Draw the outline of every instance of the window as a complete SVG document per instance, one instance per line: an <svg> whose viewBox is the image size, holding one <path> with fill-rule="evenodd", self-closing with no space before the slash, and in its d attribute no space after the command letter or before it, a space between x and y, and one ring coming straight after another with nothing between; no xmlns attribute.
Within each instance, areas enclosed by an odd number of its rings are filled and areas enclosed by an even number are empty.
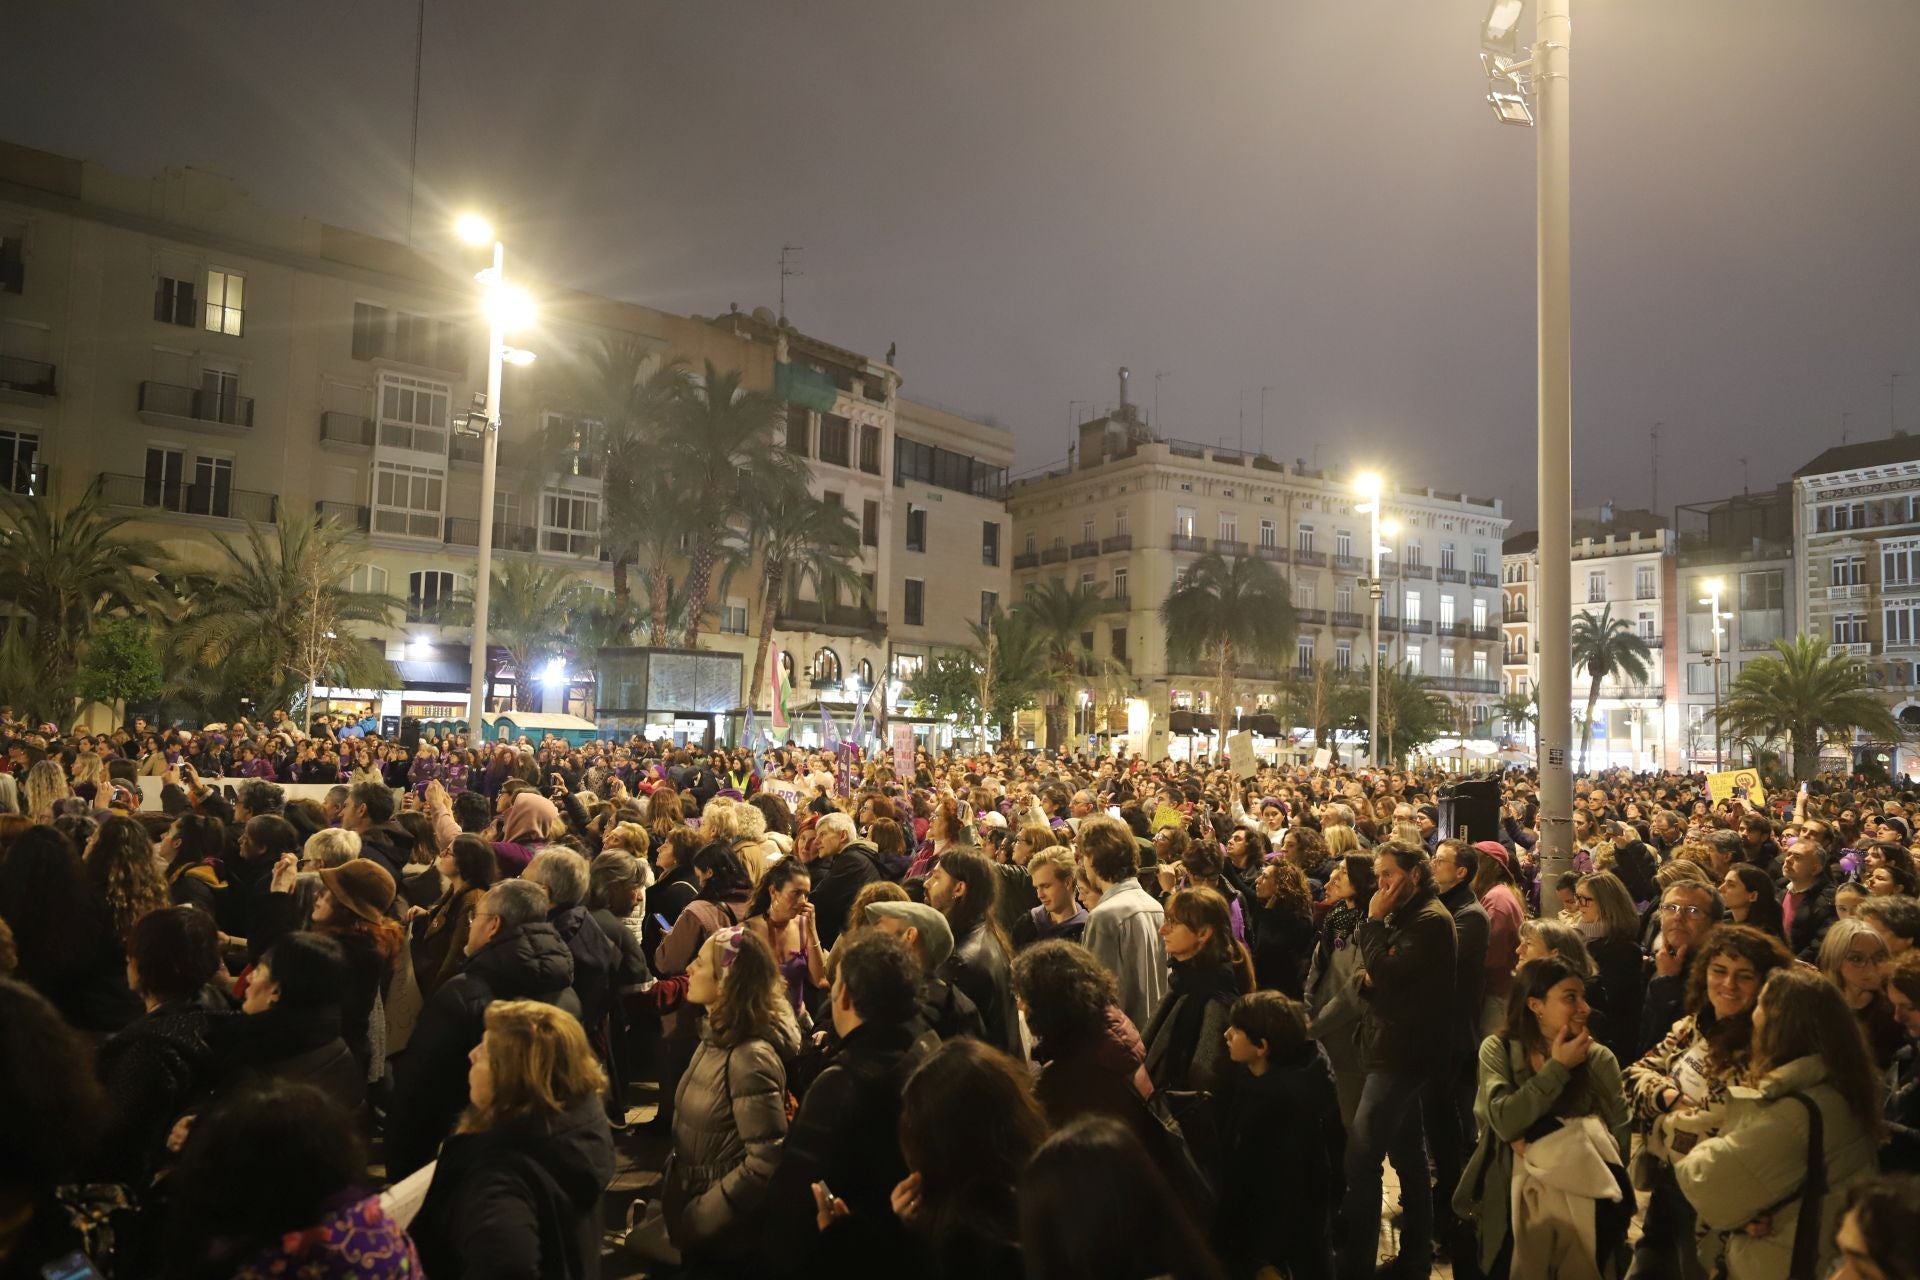
<svg viewBox="0 0 1920 1280"><path fill-rule="evenodd" d="M849 465L851 424L847 418L829 414L822 415L819 442L819 457L821 461L844 467Z"/></svg>
<svg viewBox="0 0 1920 1280"><path fill-rule="evenodd" d="M1352 665L1352 645L1350 641L1341 640L1336 643L1334 662L1336 670L1343 672L1351 671Z"/></svg>
<svg viewBox="0 0 1920 1280"><path fill-rule="evenodd" d="M1353 613L1353 589L1351 585L1343 583L1336 588L1335 608L1339 613Z"/></svg>
<svg viewBox="0 0 1920 1280"><path fill-rule="evenodd" d="M1402 618L1407 623L1418 623L1421 619L1421 595L1416 591L1410 590L1405 593Z"/></svg>
<svg viewBox="0 0 1920 1280"><path fill-rule="evenodd" d="M422 570L410 573L406 613L408 622L428 623L437 621L445 609L453 604L458 593L469 584L465 576L437 570Z"/></svg>
<svg viewBox="0 0 1920 1280"><path fill-rule="evenodd" d="M147 506L176 511L184 510L184 488L185 450L154 445L146 450L143 504Z"/></svg>
<svg viewBox="0 0 1920 1280"><path fill-rule="evenodd" d="M159 278L155 301L155 319L163 323L186 327L195 327L199 322L196 285L190 280L163 276Z"/></svg>
<svg viewBox="0 0 1920 1280"><path fill-rule="evenodd" d="M188 509L196 514L224 517L232 516L233 461L229 458L202 455L196 459L194 484L188 495Z"/></svg>
<svg viewBox="0 0 1920 1280"><path fill-rule="evenodd" d="M388 309L370 303L356 302L354 306L351 355L355 360L371 360L386 355L388 335Z"/></svg>
<svg viewBox="0 0 1920 1280"><path fill-rule="evenodd" d="M1277 531L1274 520L1269 519L1261 519L1259 529L1259 546L1268 549L1273 549L1277 547Z"/></svg>
<svg viewBox="0 0 1920 1280"><path fill-rule="evenodd" d="M1883 638L1885 646L1912 647L1920 633L1920 605L1904 604L1885 608L1883 618L1884 625Z"/></svg>
<svg viewBox="0 0 1920 1280"><path fill-rule="evenodd" d="M1127 509L1122 508L1115 511L1113 524L1114 536L1119 537L1126 537L1129 533L1129 519Z"/></svg>
<svg viewBox="0 0 1920 1280"><path fill-rule="evenodd" d="M924 580L909 578L905 580L904 599L903 603L906 626L924 626Z"/></svg>
<svg viewBox="0 0 1920 1280"><path fill-rule="evenodd" d="M1485 548L1476 548L1472 553L1472 573L1484 575L1489 572L1488 568L1489 560L1488 553Z"/></svg>
<svg viewBox="0 0 1920 1280"><path fill-rule="evenodd" d="M242 331L243 309L243 276L235 272L208 270L207 275L207 292L205 316L205 330L239 337Z"/></svg>
<svg viewBox="0 0 1920 1280"><path fill-rule="evenodd" d="M1636 623L1636 633L1640 639L1650 643L1655 639L1655 616L1653 612L1648 610L1641 610L1637 612Z"/></svg>
<svg viewBox="0 0 1920 1280"><path fill-rule="evenodd" d="M1906 586L1916 581L1916 563L1916 548L1903 546L1895 549L1883 549L1882 554L1882 586ZM1743 575L1743 594L1744 598L1745 577L1751 575Z"/></svg>
<svg viewBox="0 0 1920 1280"><path fill-rule="evenodd" d="M1831 562L1831 585L1838 587L1859 585L1865 582L1865 560L1862 554L1835 556Z"/></svg>
<svg viewBox="0 0 1920 1280"><path fill-rule="evenodd" d="M1403 564L1410 568L1417 568L1423 565L1422 554L1422 549L1418 543L1406 543L1403 549Z"/></svg>
<svg viewBox="0 0 1920 1280"><path fill-rule="evenodd" d="M1095 593L1095 575L1090 571L1081 572L1078 584L1079 593L1083 595L1091 595Z"/></svg>
<svg viewBox="0 0 1920 1280"><path fill-rule="evenodd" d="M1452 542L1443 542L1439 549L1439 569L1446 571L1455 571L1455 548Z"/></svg>
<svg viewBox="0 0 1920 1280"><path fill-rule="evenodd" d="M387 373L380 377L376 400L378 411L378 443L383 446L444 455L447 449L447 429L450 389L447 384L427 381L399 374Z"/></svg>
<svg viewBox="0 0 1920 1280"><path fill-rule="evenodd" d="M1309 524L1302 524L1296 527L1296 551L1306 554L1312 554L1314 550L1314 539L1315 531L1313 526Z"/></svg>
<svg viewBox="0 0 1920 1280"><path fill-rule="evenodd" d="M814 684L838 684L841 680L841 665L837 653L829 647L823 647L816 651L810 670L810 675Z"/></svg>
<svg viewBox="0 0 1920 1280"><path fill-rule="evenodd" d="M800 456L809 456L811 430L810 412L800 405L789 403L786 412L786 446L790 452Z"/></svg>
<svg viewBox="0 0 1920 1280"><path fill-rule="evenodd" d="M1451 646L1442 645L1439 651L1439 674L1444 677L1449 677L1455 674L1456 664L1455 651Z"/></svg>
<svg viewBox="0 0 1920 1280"><path fill-rule="evenodd" d="M1310 635L1303 635L1296 638L1296 668L1302 675L1310 671L1314 663L1315 639Z"/></svg>
<svg viewBox="0 0 1920 1280"><path fill-rule="evenodd" d="M1635 568L1635 599L1653 599L1656 593L1654 567L1650 565L1642 565Z"/></svg>
<svg viewBox="0 0 1920 1280"><path fill-rule="evenodd" d="M1448 628L1453 626L1455 621L1455 600L1453 595L1449 593L1443 593L1439 597L1438 625L1442 628Z"/></svg>
<svg viewBox="0 0 1920 1280"><path fill-rule="evenodd" d="M1122 566L1114 568L1112 576L1111 598L1125 602L1128 598L1128 590L1129 572L1127 567Z"/></svg>
<svg viewBox="0 0 1920 1280"><path fill-rule="evenodd" d="M1218 520L1218 538L1223 541L1232 542L1237 541L1237 513L1221 513Z"/></svg>
<svg viewBox="0 0 1920 1280"><path fill-rule="evenodd" d="M598 545L599 501L596 495L570 490L548 491L542 495L542 521L540 533L541 551L576 556L597 555Z"/></svg>
<svg viewBox="0 0 1920 1280"><path fill-rule="evenodd" d="M893 678L904 683L909 683L925 670L926 655L905 653L896 653L893 658Z"/></svg>
<svg viewBox="0 0 1920 1280"><path fill-rule="evenodd" d="M36 467L40 439L37 434L0 429L0 490L24 496L43 496Z"/></svg>
<svg viewBox="0 0 1920 1280"><path fill-rule="evenodd" d="M861 542L863 546L878 547L879 502L873 499L863 500Z"/></svg>
<svg viewBox="0 0 1920 1280"><path fill-rule="evenodd" d="M914 552L925 552L926 546L927 508L909 504L906 523L905 546L906 550Z"/></svg>
<svg viewBox="0 0 1920 1280"><path fill-rule="evenodd" d="M1593 571L1588 573L1588 591L1587 598L1589 603L1600 603L1606 601L1606 577L1603 571Z"/></svg>
<svg viewBox="0 0 1920 1280"><path fill-rule="evenodd" d="M1486 726L1490 720L1490 708L1484 704L1474 704L1471 710L1472 722L1477 726Z"/></svg>
<svg viewBox="0 0 1920 1280"><path fill-rule="evenodd" d="M1090 517L1082 521L1079 541L1083 544L1095 542L1094 522Z"/></svg>
<svg viewBox="0 0 1920 1280"><path fill-rule="evenodd" d="M1488 675L1488 662L1486 652L1477 650L1472 657L1472 674L1475 679L1486 679Z"/></svg>
<svg viewBox="0 0 1920 1280"><path fill-rule="evenodd" d="M1037 554L1037 535L1030 531L1025 535L1023 548L1026 555L1033 556Z"/></svg>
<svg viewBox="0 0 1920 1280"><path fill-rule="evenodd" d="M1816 531L1823 532L1862 528L1867 526L1867 511L1865 502L1830 504L1816 510Z"/></svg>
<svg viewBox="0 0 1920 1280"><path fill-rule="evenodd" d="M845 510L844 494L839 491L828 490L823 492L822 499L826 504L838 510Z"/></svg>
<svg viewBox="0 0 1920 1280"><path fill-rule="evenodd" d="M1472 605L1472 620L1474 628L1485 628L1488 624L1488 603L1485 599L1475 598Z"/></svg>
<svg viewBox="0 0 1920 1280"><path fill-rule="evenodd" d="M1128 661L1128 651L1127 647L1128 633L1126 627L1116 626L1111 629L1110 636L1110 648L1112 659L1124 663Z"/></svg>
<svg viewBox="0 0 1920 1280"><path fill-rule="evenodd" d="M1833 644L1861 644L1867 642L1865 614L1837 614L1832 621Z"/></svg>
<svg viewBox="0 0 1920 1280"><path fill-rule="evenodd" d="M239 376L237 372L214 368L202 369L202 390L204 394L204 403L196 407L196 416L224 423L240 423L247 420L240 407Z"/></svg>
<svg viewBox="0 0 1920 1280"><path fill-rule="evenodd" d="M1421 645L1415 644L1409 646L1405 655L1405 663L1408 673L1416 675L1421 674L1423 667L1423 650Z"/></svg>
<svg viewBox="0 0 1920 1280"><path fill-rule="evenodd" d="M1176 537L1191 538L1195 536L1196 522L1196 511L1190 507L1177 507L1176 513L1174 533Z"/></svg>
<svg viewBox="0 0 1920 1280"><path fill-rule="evenodd" d="M989 627L998 608L998 595L996 591L984 590L980 592L980 607L979 620L982 627Z"/></svg>
<svg viewBox="0 0 1920 1280"><path fill-rule="evenodd" d="M388 592L388 572L384 567L362 564L355 567L346 579L346 589L350 592L383 596Z"/></svg>
<svg viewBox="0 0 1920 1280"><path fill-rule="evenodd" d="M1692 694L1712 694L1715 689L1713 663L1709 661L1695 661L1687 663L1687 693Z"/></svg>
<svg viewBox="0 0 1920 1280"><path fill-rule="evenodd" d="M1296 578L1293 584L1293 604L1296 609L1313 609L1317 607L1317 584L1314 580Z"/></svg>
<svg viewBox="0 0 1920 1280"><path fill-rule="evenodd" d="M1785 570L1774 569L1743 572L1740 577L1739 640L1741 648L1764 648L1787 635L1785 605Z"/></svg>
<svg viewBox="0 0 1920 1280"><path fill-rule="evenodd" d="M429 538L440 537L444 489L444 471L382 461L375 468L372 525L373 532Z"/></svg>
<svg viewBox="0 0 1920 1280"><path fill-rule="evenodd" d="M859 469L868 474L879 475L881 471L881 431L878 426L870 424L862 424L860 428L859 449Z"/></svg>
<svg viewBox="0 0 1920 1280"><path fill-rule="evenodd" d="M984 521L982 525L982 563L987 566L997 567L1000 563L1000 543L1001 527L998 521Z"/></svg>
<svg viewBox="0 0 1920 1280"><path fill-rule="evenodd" d="M1352 558L1352 536L1351 531L1343 529L1336 529L1334 553L1337 557Z"/></svg>

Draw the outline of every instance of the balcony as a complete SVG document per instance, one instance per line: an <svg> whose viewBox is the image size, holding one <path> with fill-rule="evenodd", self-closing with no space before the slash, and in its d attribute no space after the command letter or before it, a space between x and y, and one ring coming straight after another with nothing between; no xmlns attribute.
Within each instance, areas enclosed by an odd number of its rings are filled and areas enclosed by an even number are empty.
<svg viewBox="0 0 1920 1280"><path fill-rule="evenodd" d="M1044 549L1040 554L1040 563L1045 564L1065 563L1069 558L1069 548L1063 544Z"/></svg>
<svg viewBox="0 0 1920 1280"><path fill-rule="evenodd" d="M1324 567L1328 561L1326 553L1307 550L1295 549L1290 556L1294 564L1315 567Z"/></svg>
<svg viewBox="0 0 1920 1280"><path fill-rule="evenodd" d="M1383 556L1379 566L1379 575L1383 579L1402 576L1399 562L1396 558Z"/></svg>
<svg viewBox="0 0 1920 1280"><path fill-rule="evenodd" d="M1080 559L1094 557L1101 553L1098 541L1085 541L1073 544L1070 550L1071 558Z"/></svg>
<svg viewBox="0 0 1920 1280"><path fill-rule="evenodd" d="M315 503L316 518L323 521L332 520L346 527L365 532L370 528L370 509L366 506L322 500Z"/></svg>
<svg viewBox="0 0 1920 1280"><path fill-rule="evenodd" d="M1830 585L1825 590L1825 598L1832 601L1864 599L1868 596L1868 586L1864 583Z"/></svg>
<svg viewBox="0 0 1920 1280"><path fill-rule="evenodd" d="M1328 616L1327 611L1315 608L1307 609L1295 609L1295 614L1299 623L1303 625L1321 625L1326 623Z"/></svg>
<svg viewBox="0 0 1920 1280"><path fill-rule="evenodd" d="M1481 625L1472 627L1472 638L1478 642L1502 642L1503 638L1500 628L1493 625Z"/></svg>
<svg viewBox="0 0 1920 1280"><path fill-rule="evenodd" d="M1171 549L1177 552L1204 552L1208 550L1208 541L1203 538L1187 534L1174 533L1171 537Z"/></svg>
<svg viewBox="0 0 1920 1280"><path fill-rule="evenodd" d="M1256 548L1256 552L1260 559L1275 563L1288 563L1289 557L1287 550L1281 547L1262 544Z"/></svg>
<svg viewBox="0 0 1920 1280"><path fill-rule="evenodd" d="M1356 573L1364 573L1368 567L1365 558L1351 555L1335 554L1331 560L1335 570Z"/></svg>
<svg viewBox="0 0 1920 1280"><path fill-rule="evenodd" d="M236 520L260 524L277 523L277 497L273 494L232 488L226 485L191 483L130 475L102 473L99 478L102 497L108 504L124 508L199 517Z"/></svg>
<svg viewBox="0 0 1920 1280"><path fill-rule="evenodd" d="M1031 569L1037 567L1040 561L1038 551L1029 551L1015 554L1012 561L1012 567L1016 570Z"/></svg>
<svg viewBox="0 0 1920 1280"><path fill-rule="evenodd" d="M1408 635L1433 635L1434 624L1431 620L1402 620L1402 630Z"/></svg>
<svg viewBox="0 0 1920 1280"><path fill-rule="evenodd" d="M1382 615L1379 620L1379 627L1382 633L1394 632L1400 630L1400 618L1396 615Z"/></svg>
<svg viewBox="0 0 1920 1280"><path fill-rule="evenodd" d="M1232 539L1215 539L1212 545L1214 552L1223 556L1239 557L1248 554L1249 546L1244 542Z"/></svg>
<svg viewBox="0 0 1920 1280"><path fill-rule="evenodd" d="M1463 584L1468 580L1466 572L1453 568L1441 567L1434 572L1437 582Z"/></svg>
<svg viewBox="0 0 1920 1280"><path fill-rule="evenodd" d="M484 463L485 437L453 433L448 442L448 456L450 464L478 467Z"/></svg>
<svg viewBox="0 0 1920 1280"><path fill-rule="evenodd" d="M1100 542L1100 549L1103 554L1130 551L1132 547L1131 534L1115 534L1104 539Z"/></svg>
<svg viewBox="0 0 1920 1280"><path fill-rule="evenodd" d="M1872 655L1872 642L1848 642L1846 643L1834 643L1829 646L1829 654L1833 656L1867 657Z"/></svg>
<svg viewBox="0 0 1920 1280"><path fill-rule="evenodd" d="M1403 565L1402 572L1403 576L1410 579L1432 579L1433 571L1429 566L1414 564Z"/></svg>
<svg viewBox="0 0 1920 1280"><path fill-rule="evenodd" d="M860 605L826 604L816 601L794 600L783 603L776 613L775 627L786 630L831 630L868 632L884 626L884 620L873 609Z"/></svg>
<svg viewBox="0 0 1920 1280"><path fill-rule="evenodd" d="M1434 676L1427 678L1427 682L1435 691L1467 693L1496 694L1500 692L1500 682L1496 680L1457 676Z"/></svg>
<svg viewBox="0 0 1920 1280"><path fill-rule="evenodd" d="M1493 588L1501 585L1497 575L1490 573L1476 571L1469 574L1469 582L1471 586Z"/></svg>
<svg viewBox="0 0 1920 1280"><path fill-rule="evenodd" d="M375 438L375 424L373 419L350 413L329 411L321 414L319 439L323 447L355 451L371 449Z"/></svg>
<svg viewBox="0 0 1920 1280"><path fill-rule="evenodd" d="M49 496L51 477L49 464L24 461L15 461L9 471L0 467L0 490L17 497L31 498L41 498Z"/></svg>
<svg viewBox="0 0 1920 1280"><path fill-rule="evenodd" d="M1510 624L1524 624L1528 622L1528 613L1526 609L1507 610L1503 615L1503 622Z"/></svg>
<svg viewBox="0 0 1920 1280"><path fill-rule="evenodd" d="M8 356L0 356L0 398L22 403L37 403L57 395L56 367L50 363Z"/></svg>
<svg viewBox="0 0 1920 1280"><path fill-rule="evenodd" d="M1105 612L1116 613L1122 613L1130 611L1132 606L1130 593L1117 595L1107 594L1099 597Z"/></svg>
<svg viewBox="0 0 1920 1280"><path fill-rule="evenodd" d="M1469 623L1460 622L1442 624L1439 628L1439 634L1447 638L1458 639L1472 639L1473 629Z"/></svg>
<svg viewBox="0 0 1920 1280"><path fill-rule="evenodd" d="M538 531L530 526L496 521L492 525L492 547L494 551L533 553L539 549ZM449 546L478 547L479 523L477 517L448 517L444 522L444 543Z"/></svg>
<svg viewBox="0 0 1920 1280"><path fill-rule="evenodd" d="M1331 615L1332 623L1335 628L1354 630L1360 630L1365 624L1365 615L1356 612L1335 610Z"/></svg>
<svg viewBox="0 0 1920 1280"><path fill-rule="evenodd" d="M140 383L137 405L139 416L150 425L163 426L187 425L199 430L221 434L240 435L249 432L253 427L254 401L249 397L150 381Z"/></svg>

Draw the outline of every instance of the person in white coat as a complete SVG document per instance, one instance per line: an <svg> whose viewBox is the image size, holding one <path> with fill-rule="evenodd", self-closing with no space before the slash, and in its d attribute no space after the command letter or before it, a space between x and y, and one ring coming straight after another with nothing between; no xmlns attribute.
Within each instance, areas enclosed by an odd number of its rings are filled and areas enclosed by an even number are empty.
<svg viewBox="0 0 1920 1280"><path fill-rule="evenodd" d="M1105 815L1085 819L1077 836L1078 852L1102 897L1089 914L1082 941L1114 976L1119 990L1119 1005L1136 1027L1148 1026L1167 989L1167 960L1160 932L1165 917L1161 905L1138 884L1138 847L1130 829L1122 821Z"/></svg>

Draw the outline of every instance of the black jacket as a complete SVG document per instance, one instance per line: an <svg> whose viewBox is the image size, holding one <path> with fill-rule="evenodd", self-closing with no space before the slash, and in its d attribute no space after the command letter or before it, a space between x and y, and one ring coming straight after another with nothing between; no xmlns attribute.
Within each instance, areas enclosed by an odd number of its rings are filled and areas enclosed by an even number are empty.
<svg viewBox="0 0 1920 1280"><path fill-rule="evenodd" d="M566 944L573 958L573 990L580 1003L582 1021L590 1032L599 1027L607 1012L612 990L612 974L622 961L619 949L597 924L585 906L575 906L553 910L548 921Z"/></svg>
<svg viewBox="0 0 1920 1280"><path fill-rule="evenodd" d="M395 1059L395 1088L387 1141L388 1177L395 1181L427 1163L467 1103L467 1056L483 1037L485 1008L497 999L536 999L580 1014L578 1001L572 991L572 955L551 924L539 920L514 931L501 933L470 958L462 971L446 982L426 1001L406 1052Z"/></svg>
<svg viewBox="0 0 1920 1280"><path fill-rule="evenodd" d="M1456 1031L1455 1050L1469 1060L1476 1055L1481 1040L1480 1025L1486 976L1485 960L1490 930L1489 917L1468 883L1463 882L1438 897L1451 915L1455 926L1456 949L1454 1000Z"/></svg>
<svg viewBox="0 0 1920 1280"><path fill-rule="evenodd" d="M206 1040L208 1012L196 999L166 1004L144 1014L100 1046L96 1067L108 1100L110 1115L96 1168L99 1179L144 1187L165 1158L165 1143L174 1122L213 1087L215 1062Z"/></svg>
<svg viewBox="0 0 1920 1280"><path fill-rule="evenodd" d="M614 1176L615 1156L610 1129L599 1098L591 1095L557 1117L520 1116L491 1130L448 1138L442 1150L427 1195L408 1231L419 1251L423 1275L481 1280L591 1280L600 1274L601 1195Z"/></svg>
<svg viewBox="0 0 1920 1280"><path fill-rule="evenodd" d="M403 880L402 870L409 863L414 842L411 833L397 823L389 821L360 832L361 856L380 865L392 875L397 887Z"/></svg>
<svg viewBox="0 0 1920 1280"><path fill-rule="evenodd" d="M1636 1061L1645 1047L1640 1043L1642 1014L1647 990L1648 961L1645 952L1631 939L1613 935L1588 940L1588 949L1596 967L1596 982L1589 985L1588 1001L1601 1016L1595 1020L1596 1037L1624 1064Z"/></svg>
<svg viewBox="0 0 1920 1280"><path fill-rule="evenodd" d="M950 982L969 998L978 1011L987 1042L1019 1059L1024 1059L1017 1008L1011 989L1011 965L1009 957L984 918L962 939L956 939L954 950L938 969L938 975Z"/></svg>
<svg viewBox="0 0 1920 1280"><path fill-rule="evenodd" d="M222 1092L244 1080L265 1077L315 1085L351 1114L360 1115L366 1098L365 1069L341 1037L338 1006L299 1010L277 1005L258 1015L234 1012L210 1014L206 1038L217 1064Z"/></svg>
<svg viewBox="0 0 1920 1280"><path fill-rule="evenodd" d="M813 864L815 876L810 898L815 910L817 928L823 948L831 948L845 926L848 914L859 891L867 885L886 878L876 850L864 841L853 841L829 858Z"/></svg>
<svg viewBox="0 0 1920 1280"><path fill-rule="evenodd" d="M1788 948L1799 959L1816 962L1819 947L1829 929L1837 918L1834 897L1838 882L1829 874L1811 886L1797 905L1792 919L1791 935L1786 940ZM1778 887L1776 899L1784 908L1788 887L1784 881Z"/></svg>
<svg viewBox="0 0 1920 1280"><path fill-rule="evenodd" d="M1226 1070L1217 1097L1222 1163L1216 1233L1224 1256L1275 1263L1295 1257L1299 1246L1327 1247L1331 1212L1344 1196L1345 1131L1340 1116L1331 1065L1318 1042L1309 1040L1294 1057L1271 1062L1265 1076L1255 1077L1237 1063Z"/></svg>
<svg viewBox="0 0 1920 1280"><path fill-rule="evenodd" d="M806 1093L793 1120L769 1188L761 1233L764 1263L769 1274L836 1277L895 1276L908 1240L890 1205L891 1191L908 1174L897 1136L904 1083L925 1053L917 1021L905 1024L864 1024L850 1033ZM821 1180L850 1207L852 1215L819 1232L812 1183Z"/></svg>
<svg viewBox="0 0 1920 1280"><path fill-rule="evenodd" d="M1242 901L1247 934L1246 944L1253 960L1259 988L1278 990L1295 999L1302 999L1305 978L1317 938L1310 910L1304 914L1282 905L1264 906L1251 896Z"/></svg>
<svg viewBox="0 0 1920 1280"><path fill-rule="evenodd" d="M1352 939L1361 952L1369 979L1359 1040L1367 1070L1419 1074L1443 1063L1457 1036L1453 1024L1457 945L1454 920L1430 888L1421 890L1382 920L1364 919L1356 926Z"/></svg>
<svg viewBox="0 0 1920 1280"><path fill-rule="evenodd" d="M968 996L952 983L936 975L928 974L923 979L920 996L921 1019L940 1042L955 1038L965 1037L991 1043L979 1010Z"/></svg>

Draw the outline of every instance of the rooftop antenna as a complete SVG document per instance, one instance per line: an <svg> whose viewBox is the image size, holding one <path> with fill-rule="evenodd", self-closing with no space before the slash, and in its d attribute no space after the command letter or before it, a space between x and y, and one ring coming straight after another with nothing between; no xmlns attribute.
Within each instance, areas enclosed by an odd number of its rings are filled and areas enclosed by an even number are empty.
<svg viewBox="0 0 1920 1280"><path fill-rule="evenodd" d="M1267 392L1275 388L1264 384L1260 389L1261 394L1260 407L1260 456L1265 457L1267 450L1266 423L1266 404Z"/></svg>
<svg viewBox="0 0 1920 1280"><path fill-rule="evenodd" d="M1748 482L1748 460L1745 456L1738 459L1742 469L1742 474L1743 496L1750 496L1750 488Z"/></svg>
<svg viewBox="0 0 1920 1280"><path fill-rule="evenodd" d="M803 250L802 246L783 244L779 261L779 323L783 325L787 323L787 316L785 308L785 298L786 282L788 278L803 275L794 257Z"/></svg>
<svg viewBox="0 0 1920 1280"><path fill-rule="evenodd" d="M1130 369L1124 365L1119 367L1118 372L1119 399L1118 404L1118 415L1124 417L1129 406L1129 397Z"/></svg>
<svg viewBox="0 0 1920 1280"><path fill-rule="evenodd" d="M1238 448L1240 453L1244 455L1245 449L1245 425L1244 398L1248 390L1243 388L1238 392L1238 427L1239 435Z"/></svg>

